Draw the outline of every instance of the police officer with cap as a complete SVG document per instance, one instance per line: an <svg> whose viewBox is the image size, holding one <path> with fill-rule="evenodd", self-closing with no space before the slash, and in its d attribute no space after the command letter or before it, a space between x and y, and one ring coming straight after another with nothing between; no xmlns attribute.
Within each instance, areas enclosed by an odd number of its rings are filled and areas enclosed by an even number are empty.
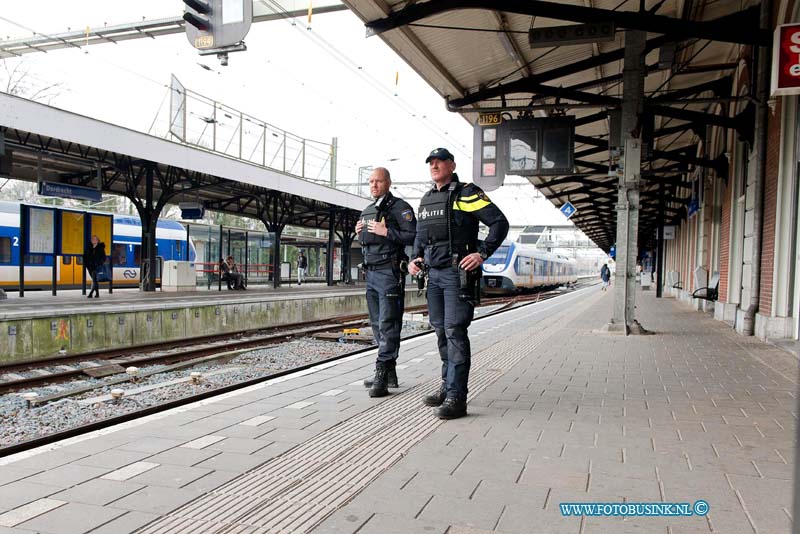
<svg viewBox="0 0 800 534"><path fill-rule="evenodd" d="M474 306L478 294L481 275L480 266L502 243L508 232L509 224L506 218L481 189L473 184L462 184L455 173L454 156L445 148L437 148L426 158L434 187L423 196L417 213L418 225L413 254L417 257L410 263L409 271L413 275L418 274L424 264L429 267L427 295L430 321L437 335L438 348L442 363L441 377L442 382L438 392L423 399L424 404L438 408L435 413L440 419L451 419L465 416L471 355L468 328L473 318ZM479 221L489 227L489 234L483 242L478 240Z"/></svg>
<svg viewBox="0 0 800 534"><path fill-rule="evenodd" d="M413 210L407 202L393 196L389 189L391 185L390 173L387 169L381 167L374 169L369 178L370 191L374 199L363 211L356 227L363 253L367 284L366 295L371 326L379 347L374 378L363 382L369 389L370 398L389 395L388 388L398 388L396 361L398 357L404 305L404 281L408 258L405 252L405 247L413 244L416 232L416 222Z"/></svg>

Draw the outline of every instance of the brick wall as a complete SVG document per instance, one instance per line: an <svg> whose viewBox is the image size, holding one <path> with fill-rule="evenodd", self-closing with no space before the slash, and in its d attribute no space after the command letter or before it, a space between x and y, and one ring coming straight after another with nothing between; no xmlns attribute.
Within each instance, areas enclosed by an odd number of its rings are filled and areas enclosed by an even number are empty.
<svg viewBox="0 0 800 534"><path fill-rule="evenodd" d="M771 315L772 309L772 293L774 281L773 277L775 242L776 213L780 150L781 143L780 136L781 99L779 97L774 113L770 112L769 117L767 131L766 174L764 186L763 211L763 223L761 249L761 267L759 305L759 313L766 315Z"/></svg>

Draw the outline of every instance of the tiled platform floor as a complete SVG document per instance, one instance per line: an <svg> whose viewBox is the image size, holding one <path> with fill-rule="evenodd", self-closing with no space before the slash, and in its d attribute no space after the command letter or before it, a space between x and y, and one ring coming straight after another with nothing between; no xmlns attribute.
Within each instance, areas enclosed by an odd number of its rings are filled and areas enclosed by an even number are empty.
<svg viewBox="0 0 800 534"><path fill-rule="evenodd" d="M142 527L145 532L275 532L356 533L533 533L656 532L789 533L797 405L796 360L783 351L731 332L726 326L669 299L657 301L652 293L639 293L638 310L641 323L657 335L622 338L595 334L611 314L612 296L592 289L472 324L474 358L469 418L439 423L417 399L436 384L438 361L432 336L403 343L400 391L386 399L369 399L358 382L370 373L371 355L205 403L9 463L0 460L0 532L128 533ZM707 517L563 518L559 502L690 502L706 499L711 509Z"/></svg>

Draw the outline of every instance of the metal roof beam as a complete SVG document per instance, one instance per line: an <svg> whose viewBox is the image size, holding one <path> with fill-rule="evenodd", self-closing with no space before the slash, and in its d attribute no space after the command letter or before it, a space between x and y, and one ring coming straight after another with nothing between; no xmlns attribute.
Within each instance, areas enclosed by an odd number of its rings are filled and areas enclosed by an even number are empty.
<svg viewBox="0 0 800 534"><path fill-rule="evenodd" d="M656 96L649 96L648 101L652 103L668 100L681 99L685 97L695 95L707 91L713 91L715 95L720 98L731 95L733 78L729 75L724 77L695 85L693 86L666 92Z"/></svg>
<svg viewBox="0 0 800 534"><path fill-rule="evenodd" d="M478 91L460 98L447 101L448 110L456 111L460 108L485 100L511 94L529 91L532 84L540 84L591 69L595 67L623 59L625 51L624 47L612 51L603 53L577 62L571 63L520 79L505 85L499 85ZM667 35L648 40L644 48L648 52L675 40Z"/></svg>
<svg viewBox="0 0 800 534"><path fill-rule="evenodd" d="M586 184L592 182L589 180L587 175L573 175L557 178L544 182L539 185L535 187L539 188L544 187L550 188L555 186L560 185L571 183L575 183Z"/></svg>
<svg viewBox="0 0 800 534"><path fill-rule="evenodd" d="M657 115L690 122L694 122L703 125L713 125L736 130L741 136L746 137L751 136L754 128L754 119L755 115L753 106L749 105L743 111L733 118L720 115L666 106L653 105L648 106L649 110Z"/></svg>
<svg viewBox="0 0 800 534"><path fill-rule="evenodd" d="M575 167L583 167L588 169L595 170L600 172L607 173L608 171L608 165L604 165L599 163L583 160L575 159L574 162Z"/></svg>
<svg viewBox="0 0 800 534"><path fill-rule="evenodd" d="M681 163L714 169L719 175L726 176L728 171L728 162L723 153L713 160L706 158L701 158L683 153L683 148L670 151L665 151L653 150L653 159L662 159L670 161L676 161Z"/></svg>
<svg viewBox="0 0 800 534"><path fill-rule="evenodd" d="M608 117L608 111L601 111L593 114L588 115L584 117L577 118L575 121L575 125L576 127L597 122L601 120L606 120Z"/></svg>
<svg viewBox="0 0 800 534"><path fill-rule="evenodd" d="M701 127L695 123L685 123L669 127L662 128L654 131L654 138L666 137L678 133L682 133L690 129L694 130L696 134Z"/></svg>
<svg viewBox="0 0 800 534"><path fill-rule="evenodd" d="M366 23L367 36L376 35L444 12L465 9L482 9L543 17L581 23L594 23L602 21L614 22L618 27L668 35L682 39L698 38L740 44L765 45L770 42L771 33L760 30L758 26L760 7L756 5L742 11L712 21L690 21L640 11L619 11L538 0L432 0L423 3L410 5L382 19Z"/></svg>

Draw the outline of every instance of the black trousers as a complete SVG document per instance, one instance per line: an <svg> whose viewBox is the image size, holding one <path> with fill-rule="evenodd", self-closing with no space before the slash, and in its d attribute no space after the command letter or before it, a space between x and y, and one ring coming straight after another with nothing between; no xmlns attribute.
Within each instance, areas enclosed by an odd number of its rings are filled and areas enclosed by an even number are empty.
<svg viewBox="0 0 800 534"><path fill-rule="evenodd" d="M429 272L427 295L430 323L437 335L438 349L442 363L441 373L447 389L447 395L466 399L468 391L468 382L471 359L471 349L468 334L468 328L474 316L474 302L459 300L459 273L456 267L446 267L444 268L431 268Z"/></svg>
<svg viewBox="0 0 800 534"><path fill-rule="evenodd" d="M377 362L394 362L398 358L404 306L404 291L402 285L402 274L396 269L389 267L382 269L368 270L366 274L367 288L366 293L370 322L375 340L379 344Z"/></svg>
<svg viewBox="0 0 800 534"><path fill-rule="evenodd" d="M86 269L89 275L91 280L91 284L90 291L88 296L91 297L93 293L99 296L99 283L97 279L97 273L96 269Z"/></svg>

